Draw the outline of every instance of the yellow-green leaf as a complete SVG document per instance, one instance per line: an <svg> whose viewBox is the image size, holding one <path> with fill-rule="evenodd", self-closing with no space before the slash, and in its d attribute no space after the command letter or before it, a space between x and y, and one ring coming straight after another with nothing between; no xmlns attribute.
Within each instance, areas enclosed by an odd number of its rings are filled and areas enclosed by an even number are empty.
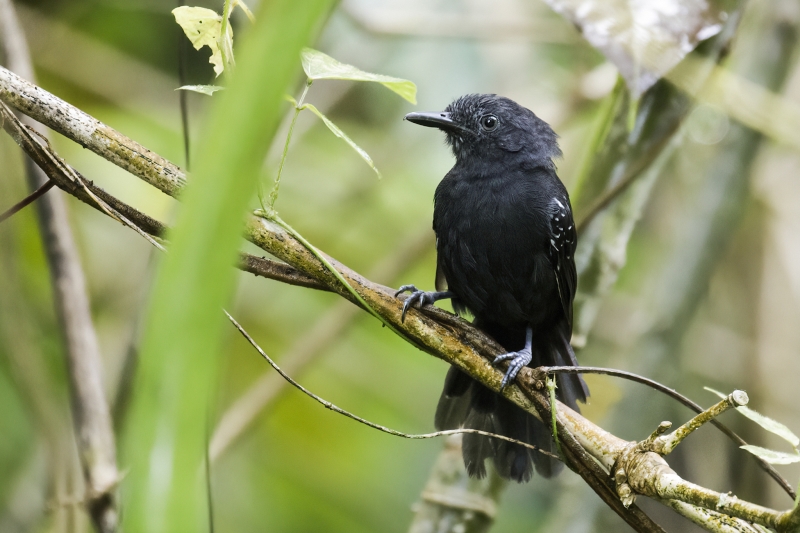
<svg viewBox="0 0 800 533"><path fill-rule="evenodd" d="M382 176L375 166L370 156L349 137L337 126L314 106L311 104L306 103L300 109L308 109L320 118L332 133L343 140L353 148L370 167L375 171L379 178Z"/></svg>
<svg viewBox="0 0 800 533"><path fill-rule="evenodd" d="M302 67L310 80L327 79L337 79L380 83L411 103L416 105L416 86L412 81L363 71L351 65L345 64L319 51L309 48L304 48L301 52Z"/></svg>
<svg viewBox="0 0 800 533"><path fill-rule="evenodd" d="M211 85L186 85L178 88L175 90L183 90L195 92L211 96L214 92L225 89L221 86Z"/></svg>
<svg viewBox="0 0 800 533"><path fill-rule="evenodd" d="M800 454L795 453L791 454L777 451L753 445L744 445L739 447L753 454L771 464L791 464L800 462Z"/></svg>
<svg viewBox="0 0 800 533"><path fill-rule="evenodd" d="M199 50L204 46L208 46L212 53L209 61L213 66L216 75L219 76L224 70L225 66L220 49L219 38L222 25L222 16L212 10L200 7L181 6L172 10L176 20L192 43L195 49ZM229 63L233 62L232 48L233 34L231 27L227 24L226 36L223 43L226 52L231 51L226 57Z"/></svg>

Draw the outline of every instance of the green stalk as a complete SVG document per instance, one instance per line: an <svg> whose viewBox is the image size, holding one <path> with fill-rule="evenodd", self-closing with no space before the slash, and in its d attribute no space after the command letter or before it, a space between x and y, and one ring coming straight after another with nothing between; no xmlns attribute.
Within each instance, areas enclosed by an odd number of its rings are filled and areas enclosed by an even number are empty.
<svg viewBox="0 0 800 533"><path fill-rule="evenodd" d="M287 135L283 150L282 155L274 185L269 197L269 210L264 206L262 201L262 209L267 213L274 213L274 205L278 195L282 173L288 153L288 149L296 122L299 114L303 109L302 105L310 87L314 80L308 79L304 89L299 100L293 102L295 107L294 115L291 122Z"/></svg>
<svg viewBox="0 0 800 533"><path fill-rule="evenodd" d="M223 43L229 21L228 21L230 14L231 4L231 0L225 0L223 10L220 34L217 38L217 42L223 62L224 67L227 68L230 66Z"/></svg>
<svg viewBox="0 0 800 533"><path fill-rule="evenodd" d="M310 251L342 284L353 296L362 307L381 322L385 326L398 335L404 338L406 337L393 325L382 316L367 302L363 298L341 274L327 259L323 254L300 234L284 221L274 211L268 214L266 213L255 213L258 215L264 216L278 224Z"/></svg>
<svg viewBox="0 0 800 533"><path fill-rule="evenodd" d="M548 376L546 383L548 388L550 405L551 418L552 434L553 435L559 457L564 457L559 440L557 428L556 391L556 380L555 376Z"/></svg>

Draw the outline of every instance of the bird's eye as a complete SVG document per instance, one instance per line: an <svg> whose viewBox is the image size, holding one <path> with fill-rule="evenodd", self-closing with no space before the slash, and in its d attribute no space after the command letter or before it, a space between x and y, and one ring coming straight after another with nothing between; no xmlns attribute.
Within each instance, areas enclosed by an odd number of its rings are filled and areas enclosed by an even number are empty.
<svg viewBox="0 0 800 533"><path fill-rule="evenodd" d="M490 131L496 128L498 124L498 120L496 116L492 115L487 115L480 118L480 123L482 128L487 131Z"/></svg>

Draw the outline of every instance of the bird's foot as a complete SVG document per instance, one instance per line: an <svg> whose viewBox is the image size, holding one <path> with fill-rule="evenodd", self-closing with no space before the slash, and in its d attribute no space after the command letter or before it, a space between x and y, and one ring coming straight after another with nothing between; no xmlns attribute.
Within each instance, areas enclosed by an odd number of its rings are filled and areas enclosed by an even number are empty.
<svg viewBox="0 0 800 533"><path fill-rule="evenodd" d="M401 317L401 321L404 322L408 309L415 304L420 308L425 305L431 305L437 301L443 299L452 298L452 293L448 291L434 292L428 292L417 289L414 285L402 285L396 293L395 298L406 291L411 293L406 299L404 303Z"/></svg>
<svg viewBox="0 0 800 533"><path fill-rule="evenodd" d="M510 383L514 381L520 370L531 362L532 358L532 352L530 346L526 346L526 348L516 352L510 352L497 356L492 363L494 365L504 361L510 361L505 374L501 382L500 389L501 391Z"/></svg>

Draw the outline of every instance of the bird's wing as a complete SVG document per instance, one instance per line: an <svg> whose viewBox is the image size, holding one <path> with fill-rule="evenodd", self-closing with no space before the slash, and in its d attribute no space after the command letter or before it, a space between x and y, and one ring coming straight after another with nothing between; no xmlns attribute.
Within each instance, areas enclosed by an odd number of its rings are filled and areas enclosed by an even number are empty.
<svg viewBox="0 0 800 533"><path fill-rule="evenodd" d="M550 226L550 237L549 258L555 273L561 302L565 315L572 326L572 318L573 300L576 292L577 278L574 256L577 243L577 234L572 214L571 207L568 196L564 194L553 198L549 204Z"/></svg>
<svg viewBox="0 0 800 533"><path fill-rule="evenodd" d="M436 241L437 255L437 259L435 281L435 289L438 291L446 291L448 288L448 284L442 268L440 260L440 256L438 252L438 247L439 241L437 237Z"/></svg>

